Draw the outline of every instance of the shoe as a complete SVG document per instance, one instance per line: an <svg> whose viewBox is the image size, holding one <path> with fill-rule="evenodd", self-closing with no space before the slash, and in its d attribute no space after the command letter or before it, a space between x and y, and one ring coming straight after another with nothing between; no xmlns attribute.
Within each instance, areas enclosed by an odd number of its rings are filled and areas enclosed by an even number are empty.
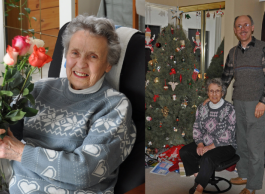
<svg viewBox="0 0 265 194"><path fill-rule="evenodd" d="M242 178L238 177L236 178L234 178L230 179L230 183L236 185L240 185L248 183L247 182L247 180L242 180Z"/></svg>
<svg viewBox="0 0 265 194"><path fill-rule="evenodd" d="M238 194L255 194L255 190L254 190L250 193L251 192L247 189L245 188Z"/></svg>
<svg viewBox="0 0 265 194"><path fill-rule="evenodd" d="M189 190L189 194L194 194L195 191L197 186L198 186L198 183L194 182L194 186Z"/></svg>

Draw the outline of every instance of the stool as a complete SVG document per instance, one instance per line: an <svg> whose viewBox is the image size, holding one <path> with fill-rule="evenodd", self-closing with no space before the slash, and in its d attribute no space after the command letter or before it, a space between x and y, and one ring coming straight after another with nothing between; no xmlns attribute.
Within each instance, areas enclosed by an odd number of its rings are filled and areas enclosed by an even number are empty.
<svg viewBox="0 0 265 194"><path fill-rule="evenodd" d="M221 177L216 177L214 172L208 183L209 184L213 185L218 190L216 191L209 191L205 190L202 192L207 193L224 193L230 190L232 186L230 182L226 179ZM216 171L222 171L238 162L240 158L236 153L234 156L234 157L226 161L221 163L215 170ZM220 190L217 184L220 182L218 181L224 181L228 183L229 184L228 188L224 190Z"/></svg>

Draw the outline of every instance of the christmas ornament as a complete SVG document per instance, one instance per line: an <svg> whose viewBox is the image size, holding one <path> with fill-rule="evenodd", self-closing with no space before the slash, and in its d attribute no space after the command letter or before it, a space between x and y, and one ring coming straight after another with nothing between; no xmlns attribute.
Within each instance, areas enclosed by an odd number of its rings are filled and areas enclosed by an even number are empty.
<svg viewBox="0 0 265 194"><path fill-rule="evenodd" d="M181 61L184 62L185 62L185 58L182 58Z"/></svg>
<svg viewBox="0 0 265 194"><path fill-rule="evenodd" d="M185 14L185 19L190 19L191 18L189 14Z"/></svg>
<svg viewBox="0 0 265 194"><path fill-rule="evenodd" d="M155 68L154 67L153 72L155 72Z"/></svg>
<svg viewBox="0 0 265 194"><path fill-rule="evenodd" d="M159 82L159 78L157 76L154 80L155 83L158 83Z"/></svg>
<svg viewBox="0 0 265 194"><path fill-rule="evenodd" d="M152 67L153 65L153 60L151 60L148 62Z"/></svg>
<svg viewBox="0 0 265 194"><path fill-rule="evenodd" d="M176 74L176 70L173 68L171 68L171 72L169 73L170 75L175 74Z"/></svg>
<svg viewBox="0 0 265 194"><path fill-rule="evenodd" d="M181 84L182 81L182 75L181 73L179 79Z"/></svg>
<svg viewBox="0 0 265 194"><path fill-rule="evenodd" d="M176 95L174 93L172 96L173 101L176 101Z"/></svg>
<svg viewBox="0 0 265 194"><path fill-rule="evenodd" d="M201 17L201 12L199 11L197 12L196 13L196 17Z"/></svg>
<svg viewBox="0 0 265 194"><path fill-rule="evenodd" d="M147 121L151 121L152 119L152 117L148 116L146 118Z"/></svg>
<svg viewBox="0 0 265 194"><path fill-rule="evenodd" d="M148 107L153 108L151 104L150 105L150 106Z"/></svg>
<svg viewBox="0 0 265 194"><path fill-rule="evenodd" d="M195 68L192 75L192 80L193 78L194 82L197 80L197 76L198 76L199 71L200 70L196 69L195 63L194 66Z"/></svg>
<svg viewBox="0 0 265 194"><path fill-rule="evenodd" d="M156 154L158 153L158 149L156 148L154 149Z"/></svg>
<svg viewBox="0 0 265 194"><path fill-rule="evenodd" d="M192 38L193 43L194 41L195 46L193 50L194 54L197 49L198 49L202 50L201 49L200 34L198 30L197 29L196 36L196 41L193 36Z"/></svg>
<svg viewBox="0 0 265 194"><path fill-rule="evenodd" d="M157 68L158 72L160 72L161 66L158 66Z"/></svg>
<svg viewBox="0 0 265 194"><path fill-rule="evenodd" d="M155 33L151 39L151 31L149 27L148 26L145 30L145 48L149 48L151 51L152 54L153 52L152 42L153 42L155 38Z"/></svg>
<svg viewBox="0 0 265 194"><path fill-rule="evenodd" d="M149 80L146 80L145 83L145 89L149 84Z"/></svg>
<svg viewBox="0 0 265 194"><path fill-rule="evenodd" d="M190 78L188 81L187 79L188 88L191 89L193 84L193 82Z"/></svg>
<svg viewBox="0 0 265 194"><path fill-rule="evenodd" d="M152 131L152 127L150 125L147 129L150 131L151 129Z"/></svg>
<svg viewBox="0 0 265 194"><path fill-rule="evenodd" d="M171 61L172 60L174 56L172 54L170 57Z"/></svg>
<svg viewBox="0 0 265 194"><path fill-rule="evenodd" d="M219 58L219 55L214 55L214 58Z"/></svg>
<svg viewBox="0 0 265 194"><path fill-rule="evenodd" d="M165 81L164 90L167 90L168 88L168 86L166 84L166 78Z"/></svg>
<svg viewBox="0 0 265 194"><path fill-rule="evenodd" d="M174 37L173 40L176 41L179 39Z"/></svg>
<svg viewBox="0 0 265 194"><path fill-rule="evenodd" d="M184 103L183 101L181 105L182 108L186 108L186 107L188 104L186 99L184 99Z"/></svg>
<svg viewBox="0 0 265 194"><path fill-rule="evenodd" d="M182 137L185 137L185 132L183 131L182 133Z"/></svg>
<svg viewBox="0 0 265 194"><path fill-rule="evenodd" d="M180 20L180 16L183 12L184 11L179 11L179 7L177 5L177 10L171 10L172 15L173 13L172 19L175 18Z"/></svg>
<svg viewBox="0 0 265 194"><path fill-rule="evenodd" d="M180 50L180 48L176 48L175 51L175 52L179 52Z"/></svg>
<svg viewBox="0 0 265 194"><path fill-rule="evenodd" d="M171 34L175 33L174 32L174 30L171 26Z"/></svg>
<svg viewBox="0 0 265 194"><path fill-rule="evenodd" d="M174 132L177 132L179 130L177 128L173 127Z"/></svg>
<svg viewBox="0 0 265 194"><path fill-rule="evenodd" d="M202 77L200 73L198 75L199 80L200 79L202 78ZM204 79L206 79L206 73L204 73Z"/></svg>
<svg viewBox="0 0 265 194"><path fill-rule="evenodd" d="M152 144L151 140L150 142L149 140L148 145L151 146Z"/></svg>
<svg viewBox="0 0 265 194"><path fill-rule="evenodd" d="M162 16L160 17L165 16L165 11L160 11L160 13L158 15Z"/></svg>
<svg viewBox="0 0 265 194"><path fill-rule="evenodd" d="M215 11L213 17L214 19L215 17Z"/></svg>
<svg viewBox="0 0 265 194"><path fill-rule="evenodd" d="M169 139L167 136L166 138L167 142Z"/></svg>
<svg viewBox="0 0 265 194"><path fill-rule="evenodd" d="M162 122L160 120L160 129L162 126Z"/></svg>
<svg viewBox="0 0 265 194"><path fill-rule="evenodd" d="M161 44L160 43L156 43L156 47L159 48L161 47Z"/></svg>
<svg viewBox="0 0 265 194"><path fill-rule="evenodd" d="M168 82L169 86L170 84L173 92L174 91L176 86L179 84L176 82Z"/></svg>
<svg viewBox="0 0 265 194"><path fill-rule="evenodd" d="M176 64L176 61L174 61L174 64Z"/></svg>
<svg viewBox="0 0 265 194"><path fill-rule="evenodd" d="M180 40L180 44L181 44L180 48L182 51L185 47L185 40Z"/></svg>
<svg viewBox="0 0 265 194"><path fill-rule="evenodd" d="M178 126L179 119L178 115L176 118L177 126Z"/></svg>
<svg viewBox="0 0 265 194"><path fill-rule="evenodd" d="M167 149L167 148L171 147L167 144L163 146L163 147Z"/></svg>
<svg viewBox="0 0 265 194"><path fill-rule="evenodd" d="M196 109L197 107L195 104L191 107L194 108Z"/></svg>
<svg viewBox="0 0 265 194"><path fill-rule="evenodd" d="M211 17L210 16L209 9L208 12L206 15L207 18Z"/></svg>
<svg viewBox="0 0 265 194"><path fill-rule="evenodd" d="M159 99L159 95L154 95L153 99L154 101L155 103L158 97Z"/></svg>
<svg viewBox="0 0 265 194"><path fill-rule="evenodd" d="M224 13L221 9L221 4L220 7L218 11L216 11L217 16L218 15L222 15L220 16L224 15Z"/></svg>
<svg viewBox="0 0 265 194"><path fill-rule="evenodd" d="M168 115L169 110L168 109L165 105L162 110L161 108L161 112L162 112L164 117L166 118Z"/></svg>

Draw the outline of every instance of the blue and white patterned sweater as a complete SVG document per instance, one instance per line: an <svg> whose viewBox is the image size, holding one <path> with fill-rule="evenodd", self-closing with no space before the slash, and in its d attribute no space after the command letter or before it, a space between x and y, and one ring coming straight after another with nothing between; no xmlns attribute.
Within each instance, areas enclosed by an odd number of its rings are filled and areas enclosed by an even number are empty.
<svg viewBox="0 0 265 194"><path fill-rule="evenodd" d="M53 194L112 194L117 180L119 166L131 152L136 138L136 130L131 117L131 105L126 96L109 87L105 79L100 89L96 93L88 94L76 94L69 91L67 78L59 78L36 82L33 93L36 103L35 107L39 110L37 115L33 117L25 119L24 124L23 138L26 142L21 162L12 162L14 173L9 185L11 194L17 194L21 193L26 194L44 193Z"/></svg>
<svg viewBox="0 0 265 194"><path fill-rule="evenodd" d="M202 142L207 146L214 143L215 147L230 145L236 149L236 132L235 134L236 117L234 108L232 104L226 101L224 101L223 105L216 109L212 109L209 105L209 101L204 107L202 104L198 106L196 113L196 118L193 127L193 139L197 145Z"/></svg>

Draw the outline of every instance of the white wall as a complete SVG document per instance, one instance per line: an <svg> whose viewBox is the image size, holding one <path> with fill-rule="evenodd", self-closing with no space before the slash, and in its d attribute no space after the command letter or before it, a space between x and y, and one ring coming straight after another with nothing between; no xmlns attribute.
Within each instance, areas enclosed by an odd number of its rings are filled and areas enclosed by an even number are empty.
<svg viewBox="0 0 265 194"><path fill-rule="evenodd" d="M96 16L98 12L99 8L99 7L101 0L78 0L78 14L82 14L87 13L88 15L92 15Z"/></svg>

